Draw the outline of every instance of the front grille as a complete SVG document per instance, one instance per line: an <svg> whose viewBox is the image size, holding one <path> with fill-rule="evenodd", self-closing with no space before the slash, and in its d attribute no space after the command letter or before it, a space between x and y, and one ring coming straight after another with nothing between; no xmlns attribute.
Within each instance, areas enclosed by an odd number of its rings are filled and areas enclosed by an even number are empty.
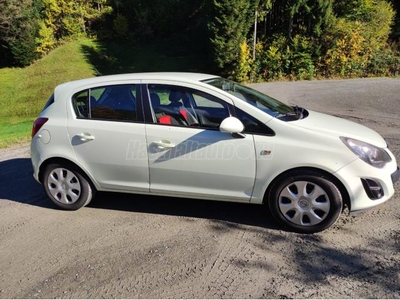
<svg viewBox="0 0 400 300"><path fill-rule="evenodd" d="M376 200L380 199L384 196L384 192L381 185L377 182L373 180L369 179L366 179L362 178L361 180L366 193L371 200Z"/></svg>

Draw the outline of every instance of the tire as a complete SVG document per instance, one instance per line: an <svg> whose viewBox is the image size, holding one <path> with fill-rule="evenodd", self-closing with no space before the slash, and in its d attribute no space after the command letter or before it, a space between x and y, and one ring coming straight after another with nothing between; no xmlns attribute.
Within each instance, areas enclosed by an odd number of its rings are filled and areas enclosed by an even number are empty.
<svg viewBox="0 0 400 300"><path fill-rule="evenodd" d="M84 206L88 205L94 196L94 190L89 181L77 168L67 165L51 164L45 169L43 184L45 191L48 196L57 207L66 210L76 210Z"/></svg>
<svg viewBox="0 0 400 300"><path fill-rule="evenodd" d="M336 185L322 174L317 171L293 171L286 174L272 184L268 197L268 201L269 207L273 215L279 223L289 227L296 232L307 233L314 233L322 231L332 226L337 220L342 212L343 206L342 196Z"/></svg>

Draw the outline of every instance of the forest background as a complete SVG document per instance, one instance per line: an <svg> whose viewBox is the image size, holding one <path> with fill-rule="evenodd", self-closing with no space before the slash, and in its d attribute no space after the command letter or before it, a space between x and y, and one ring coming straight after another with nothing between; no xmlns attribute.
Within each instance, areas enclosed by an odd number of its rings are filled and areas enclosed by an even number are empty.
<svg viewBox="0 0 400 300"><path fill-rule="evenodd" d="M178 56L197 55L202 65L199 69L224 75L243 82L267 80L294 79L311 79L315 77L352 77L388 75L396 71L400 62L398 44L400 33L399 0L204 0L26 0L0 0L0 66L26 66L43 56L67 40L87 35L100 40L102 44L118 43L128 48L133 45L152 43L164 49L166 55Z"/></svg>
<svg viewBox="0 0 400 300"><path fill-rule="evenodd" d="M19 141L28 139L32 121L37 116L56 85L66 81L92 76L131 72L158 71L186 71L218 74L245 83L276 80L292 80L386 76L398 76L400 65L399 47L400 31L400 0L394 0L57 0L0 0L0 147L4 147Z"/></svg>

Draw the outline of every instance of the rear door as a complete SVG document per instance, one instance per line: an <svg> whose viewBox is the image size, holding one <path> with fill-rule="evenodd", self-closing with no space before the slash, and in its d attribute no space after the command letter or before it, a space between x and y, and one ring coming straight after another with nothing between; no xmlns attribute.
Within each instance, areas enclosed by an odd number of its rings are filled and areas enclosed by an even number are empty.
<svg viewBox="0 0 400 300"><path fill-rule="evenodd" d="M93 177L102 188L113 190L145 192L149 192L149 175L145 136L145 127L142 108L139 81L128 84L114 85L108 85L91 88L78 92L72 97L72 105L74 109L75 116L69 118L68 125L68 131L71 143L77 158L81 164Z"/></svg>

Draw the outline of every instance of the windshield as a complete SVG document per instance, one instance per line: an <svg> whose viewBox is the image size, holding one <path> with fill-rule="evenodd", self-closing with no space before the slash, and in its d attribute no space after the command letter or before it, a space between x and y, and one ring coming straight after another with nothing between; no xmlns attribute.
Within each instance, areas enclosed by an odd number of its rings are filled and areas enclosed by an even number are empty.
<svg viewBox="0 0 400 300"><path fill-rule="evenodd" d="M239 98L256 107L266 113L272 116L277 118L286 116L286 117L290 114L297 114L294 108L283 103L273 98L255 90L251 88L242 85L233 81L228 80L223 78L214 78L203 81L204 82L218 88L223 90Z"/></svg>

